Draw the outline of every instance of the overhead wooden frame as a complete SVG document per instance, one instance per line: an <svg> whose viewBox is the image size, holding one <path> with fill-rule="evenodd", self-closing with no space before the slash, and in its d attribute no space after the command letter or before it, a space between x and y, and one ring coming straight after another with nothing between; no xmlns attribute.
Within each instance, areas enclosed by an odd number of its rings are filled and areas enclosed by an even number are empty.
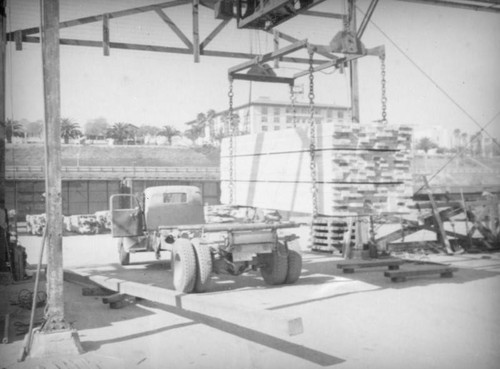
<svg viewBox="0 0 500 369"><path fill-rule="evenodd" d="M175 53L189 55L193 55L194 62L199 62L202 56L248 59L257 58L257 54L241 52L220 50L207 50L208 46L230 22L231 18L222 20L204 39L200 37L199 16L200 6L213 10L215 0L171 0L155 4L89 16L60 22L58 28L63 29L102 21L102 40L60 38L60 45L102 48L104 56L109 56L112 49ZM156 13L184 45L184 47L141 44L125 42L111 42L110 32L112 20L118 18L136 15L147 12L152 12ZM191 6L193 25L191 37L183 32L166 12L167 9L182 6ZM15 30L6 34L7 41L15 42L17 50L22 50L22 43L40 43L39 26ZM285 56L279 60L290 63L309 63L308 58L301 58ZM314 12L306 15L322 17L340 17L324 12ZM320 64L324 61L314 59L313 64Z"/></svg>

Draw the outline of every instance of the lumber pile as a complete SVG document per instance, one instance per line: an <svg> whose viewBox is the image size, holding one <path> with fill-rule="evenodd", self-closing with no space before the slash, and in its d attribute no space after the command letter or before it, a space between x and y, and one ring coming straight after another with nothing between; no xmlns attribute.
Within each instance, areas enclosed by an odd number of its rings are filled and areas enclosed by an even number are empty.
<svg viewBox="0 0 500 369"><path fill-rule="evenodd" d="M319 215L327 216L340 216L386 212L394 212L405 208L412 194L410 163L411 128L406 126L385 125L380 123L358 124L317 124L316 151L317 183ZM298 128L235 137L232 152L230 152L229 137L223 140L221 150L221 202L228 205L230 197L230 165L232 160L233 180L233 204L274 209L287 212L302 213L312 213L312 181L310 171L310 138L306 129Z"/></svg>

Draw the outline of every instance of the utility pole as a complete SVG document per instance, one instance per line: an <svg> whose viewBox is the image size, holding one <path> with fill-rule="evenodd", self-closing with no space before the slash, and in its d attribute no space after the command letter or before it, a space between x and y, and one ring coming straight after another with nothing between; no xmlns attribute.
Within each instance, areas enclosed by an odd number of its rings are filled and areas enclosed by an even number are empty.
<svg viewBox="0 0 500 369"><path fill-rule="evenodd" d="M360 123L359 98L359 92L358 69L358 60L356 59L350 61L350 69L349 67L350 75L351 99L351 105L352 123ZM353 34L357 34L356 9L356 0L348 0L348 7L349 29Z"/></svg>

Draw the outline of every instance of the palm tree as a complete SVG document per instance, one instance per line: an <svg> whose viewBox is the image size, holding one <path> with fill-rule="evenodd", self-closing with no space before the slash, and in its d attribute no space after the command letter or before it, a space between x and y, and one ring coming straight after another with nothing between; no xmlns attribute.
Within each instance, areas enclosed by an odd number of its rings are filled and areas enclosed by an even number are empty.
<svg viewBox="0 0 500 369"><path fill-rule="evenodd" d="M106 134L107 138L112 138L118 144L122 145L126 140L130 138L134 138L136 132L138 128L130 123L124 123L120 122L115 124L110 128L109 128Z"/></svg>
<svg viewBox="0 0 500 369"><path fill-rule="evenodd" d="M174 127L169 125L165 125L162 129L158 134L159 135L164 136L167 138L169 145L172 145L172 138L176 136L180 136L181 134L181 132L177 129Z"/></svg>
<svg viewBox="0 0 500 369"><path fill-rule="evenodd" d="M11 119L7 119L6 122L5 133L7 141L7 143L12 143L12 137L20 137L22 136L24 132L23 127L19 122Z"/></svg>
<svg viewBox="0 0 500 369"><path fill-rule="evenodd" d="M79 137L82 136L82 132L81 132L79 124L74 122L67 118L63 118L61 121L61 136L63 139L65 144L69 144L69 139L74 139Z"/></svg>

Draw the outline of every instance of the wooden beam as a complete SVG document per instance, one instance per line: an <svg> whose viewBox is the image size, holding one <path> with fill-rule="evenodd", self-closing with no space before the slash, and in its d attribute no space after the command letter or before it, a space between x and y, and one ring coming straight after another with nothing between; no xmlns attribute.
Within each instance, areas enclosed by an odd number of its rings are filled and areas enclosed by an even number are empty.
<svg viewBox="0 0 500 369"><path fill-rule="evenodd" d="M6 14L6 0L0 0L0 212L5 208L5 155L6 123L6 45L7 41L6 36L7 21ZM3 239L0 242L0 262L4 261L7 247ZM5 265L0 265L1 269Z"/></svg>
<svg viewBox="0 0 500 369"><path fill-rule="evenodd" d="M88 277L91 281L105 288L124 294L141 298L180 309L194 312L233 323L242 325L255 330L273 334L289 336L297 335L303 333L303 329L302 318L281 313L279 314L273 311L253 309L237 303L228 305L229 304L218 303L203 297L203 294L184 294L171 290L154 286L96 275Z"/></svg>
<svg viewBox="0 0 500 369"><path fill-rule="evenodd" d="M400 1L405 2L418 3L428 5L439 6L452 7L462 9L477 11L483 11L487 12L500 13L500 8L493 6L500 5L500 3L492 1L480 1L483 3L487 3L492 4L487 6L483 4L479 5L476 5L468 3L463 3L450 1L438 0L397 0Z"/></svg>
<svg viewBox="0 0 500 369"><path fill-rule="evenodd" d="M48 308L46 314L48 320L47 329L51 329L64 321L63 276L62 231L62 201L61 160L60 97L60 61L59 38L59 5L58 0L43 0L41 4L42 8L41 15L42 19L41 23L43 75L45 122L45 164L46 178L45 182L47 227L47 243L48 247L47 256L48 271L47 282Z"/></svg>
<svg viewBox="0 0 500 369"><path fill-rule="evenodd" d="M164 46L154 45L134 44L130 43L110 42L110 48L144 51L173 53L186 54L192 54L192 50L183 48ZM200 55L216 57L232 58L247 59L258 58L260 55L247 53L212 50L200 50ZM102 48L102 41L72 39L60 38L60 45L90 47L97 47ZM305 64L309 64L309 59L305 58L289 57L286 56L281 58L283 62ZM41 39L37 36L23 36L22 40L26 43L39 43ZM326 62L323 60L314 59L312 64L320 64Z"/></svg>
<svg viewBox="0 0 500 369"><path fill-rule="evenodd" d="M235 73L230 75L234 79L244 80L249 81L263 82L276 83L282 83L294 85L294 78L281 77L271 76L265 76L259 75L245 74Z"/></svg>
<svg viewBox="0 0 500 369"><path fill-rule="evenodd" d="M218 24L214 30L206 37L200 45L200 50L204 50L209 43L215 38L230 21L229 19L225 20L224 20Z"/></svg>
<svg viewBox="0 0 500 369"><path fill-rule="evenodd" d="M310 16L321 17L334 19L338 19L342 20L344 17L344 15L342 14L325 12L313 11L309 10L305 10L305 11L300 12L300 14Z"/></svg>
<svg viewBox="0 0 500 369"><path fill-rule="evenodd" d="M189 49L193 49L193 45L189 39L187 37L168 16L163 10L157 8L156 12L160 17L172 30L181 40Z"/></svg>
<svg viewBox="0 0 500 369"><path fill-rule="evenodd" d="M107 14L110 19L123 17L155 10L158 9L162 9L187 4L191 2L191 0L179 0L175 1L164 2L157 4L138 7L114 12L108 13ZM62 22L59 25L59 29L63 28L67 28L80 25L91 23L98 22L102 20L105 14L100 14L98 15L90 16L71 20ZM39 33L41 28L37 27L33 27L20 30L24 36ZM8 35L9 39L12 37L14 32L10 32Z"/></svg>
<svg viewBox="0 0 500 369"><path fill-rule="evenodd" d="M109 21L109 16L105 14L103 18L103 55L105 56L109 56L110 54L110 45L109 47L110 42Z"/></svg>
<svg viewBox="0 0 500 369"><path fill-rule="evenodd" d="M372 0L368 8L360 25L357 31L357 39L361 39L367 26L369 22L378 3L378 0Z"/></svg>
<svg viewBox="0 0 500 369"><path fill-rule="evenodd" d="M296 38L284 33L280 31L277 31L277 35L281 38L292 43L298 42L300 40ZM329 59L334 60L338 58L333 54L319 50L315 50L316 53L323 56L328 58ZM272 33L274 31L267 31L268 33Z"/></svg>
<svg viewBox="0 0 500 369"><path fill-rule="evenodd" d="M20 31L16 31L14 34L14 39L16 51L21 51L22 49L22 34Z"/></svg>
<svg viewBox="0 0 500 369"><path fill-rule="evenodd" d="M448 254L454 254L450 244L448 239L444 228L443 223L439 214L439 211L433 196L432 191L428 183L426 176L423 177L424 184L428 192L428 194L432 207L436 223L440 237L442 243L445 249Z"/></svg>
<svg viewBox="0 0 500 369"><path fill-rule="evenodd" d="M279 48L279 38L278 34L276 30L273 30L273 38L274 52L278 52ZM277 59L274 59L274 68L279 68L279 58L275 58Z"/></svg>
<svg viewBox="0 0 500 369"><path fill-rule="evenodd" d="M199 0L193 0L192 10L193 22L193 51L194 61L195 63L199 63L200 59L200 48L199 25Z"/></svg>

